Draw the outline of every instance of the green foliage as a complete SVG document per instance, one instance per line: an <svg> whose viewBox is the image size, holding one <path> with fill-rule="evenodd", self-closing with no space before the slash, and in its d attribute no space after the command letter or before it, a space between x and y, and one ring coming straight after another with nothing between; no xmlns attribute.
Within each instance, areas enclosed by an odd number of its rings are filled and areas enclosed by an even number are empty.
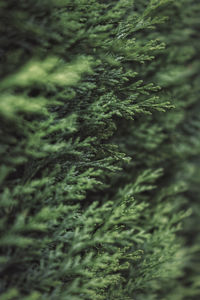
<svg viewBox="0 0 200 300"><path fill-rule="evenodd" d="M0 4L0 90L1 94L0 103L0 163L0 269L1 279L0 286L1 300L81 300L156 300L195 300L199 297L198 253L200 249L198 230L199 206L197 198L199 190L199 131L200 125L198 96L199 92L199 18L200 4L193 0L181 0L177 2L169 0L122 0L116 1L76 0L10 1L2 0Z"/></svg>

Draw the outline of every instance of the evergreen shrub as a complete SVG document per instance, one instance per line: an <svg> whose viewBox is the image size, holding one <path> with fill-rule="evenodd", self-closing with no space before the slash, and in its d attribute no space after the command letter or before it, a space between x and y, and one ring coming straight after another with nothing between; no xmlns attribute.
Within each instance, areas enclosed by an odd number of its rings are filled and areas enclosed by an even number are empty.
<svg viewBox="0 0 200 300"><path fill-rule="evenodd" d="M107 1L85 0L1 0L0 5L0 117L1 121L0 132L0 183L0 300L7 300L160 300L192 300L199 299L200 290L198 270L199 266L198 255L200 248L198 229L199 207L198 201L199 187L200 118L199 43L200 22L199 18L200 4L197 0L114 0Z"/></svg>

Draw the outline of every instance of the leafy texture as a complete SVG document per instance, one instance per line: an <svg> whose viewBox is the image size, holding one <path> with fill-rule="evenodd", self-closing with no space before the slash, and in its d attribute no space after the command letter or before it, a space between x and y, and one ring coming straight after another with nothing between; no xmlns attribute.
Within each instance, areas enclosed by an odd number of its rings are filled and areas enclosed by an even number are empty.
<svg viewBox="0 0 200 300"><path fill-rule="evenodd" d="M0 267L1 281L0 286L1 300L81 300L156 300L192 300L199 299L198 253L200 249L198 230L199 206L198 202L199 182L199 131L200 125L199 110L199 20L200 4L194 0L142 0L138 1L126 0L113 1L77 0L10 1L2 0L0 4L0 93L0 138L1 142L0 155L1 164L0 169Z"/></svg>

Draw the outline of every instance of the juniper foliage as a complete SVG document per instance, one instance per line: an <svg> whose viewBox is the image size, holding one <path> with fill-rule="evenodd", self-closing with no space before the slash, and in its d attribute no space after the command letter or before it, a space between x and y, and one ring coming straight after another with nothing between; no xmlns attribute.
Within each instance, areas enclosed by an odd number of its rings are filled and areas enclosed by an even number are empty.
<svg viewBox="0 0 200 300"><path fill-rule="evenodd" d="M110 300L199 299L198 253L200 246L198 233L199 149L199 62L198 58L199 40L199 18L200 4L194 0L181 0L177 2L169 0L117 1L76 0L10 1L2 0L0 4L0 45L1 67L0 71L1 163L0 171L1 197L0 246L1 300L58 300Z"/></svg>

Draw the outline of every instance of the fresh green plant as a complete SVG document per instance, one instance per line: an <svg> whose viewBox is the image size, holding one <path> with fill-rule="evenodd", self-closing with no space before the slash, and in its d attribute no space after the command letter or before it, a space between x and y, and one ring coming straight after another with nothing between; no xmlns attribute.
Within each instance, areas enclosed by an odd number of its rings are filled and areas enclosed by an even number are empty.
<svg viewBox="0 0 200 300"><path fill-rule="evenodd" d="M198 232L199 151L200 106L199 101L199 18L200 4L194 0L139 0L100 1L92 0L20 0L0 1L0 92L1 143L0 190L0 286L1 300L115 300L195 300L199 297L198 252L200 248Z"/></svg>

